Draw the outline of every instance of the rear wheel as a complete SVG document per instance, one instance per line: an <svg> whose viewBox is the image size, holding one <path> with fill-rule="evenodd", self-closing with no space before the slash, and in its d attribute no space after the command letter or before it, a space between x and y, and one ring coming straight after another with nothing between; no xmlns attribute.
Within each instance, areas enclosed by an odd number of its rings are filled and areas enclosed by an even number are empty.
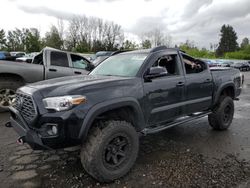
<svg viewBox="0 0 250 188"><path fill-rule="evenodd" d="M208 117L209 123L212 128L216 130L226 130L231 124L233 119L234 113L234 105L233 100L232 98L227 96L228 97L222 97L219 104L218 105Z"/></svg>
<svg viewBox="0 0 250 188"><path fill-rule="evenodd" d="M134 164L138 154L139 146L139 142L137 133L133 126L129 123L124 121L108 121L104 123L103 129L98 126L94 127L89 136L88 139L82 147L81 154L81 161L84 168L91 176L101 182L109 182L121 177L125 175L131 168Z"/></svg>
<svg viewBox="0 0 250 188"><path fill-rule="evenodd" d="M3 112L8 110L8 107L12 105L14 101L15 97L15 95L17 88L18 88L24 84L22 82L9 77L3 77L5 78L0 78L0 112Z"/></svg>

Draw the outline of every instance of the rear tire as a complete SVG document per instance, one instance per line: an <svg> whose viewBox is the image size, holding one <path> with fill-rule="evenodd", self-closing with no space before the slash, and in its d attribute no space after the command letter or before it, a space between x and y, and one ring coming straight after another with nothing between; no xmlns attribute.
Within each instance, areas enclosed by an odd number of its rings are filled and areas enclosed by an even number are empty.
<svg viewBox="0 0 250 188"><path fill-rule="evenodd" d="M231 124L233 119L234 113L234 103L232 98L227 96L222 98L221 99L218 105L213 111L212 113L208 115L208 120L211 127L216 130L226 130Z"/></svg>
<svg viewBox="0 0 250 188"><path fill-rule="evenodd" d="M138 135L134 127L130 123L123 121L108 121L103 123L100 123L102 128L98 125L93 128L87 140L83 145L81 151L81 161L84 168L91 176L100 182L110 182L123 176L131 169L135 162L138 154L139 146L139 140Z"/></svg>
<svg viewBox="0 0 250 188"><path fill-rule="evenodd" d="M13 104L13 100L15 97L15 93L17 89L23 85L24 85L22 81L11 77L1 77L0 80L0 112L3 112L8 111L9 106L12 104Z"/></svg>

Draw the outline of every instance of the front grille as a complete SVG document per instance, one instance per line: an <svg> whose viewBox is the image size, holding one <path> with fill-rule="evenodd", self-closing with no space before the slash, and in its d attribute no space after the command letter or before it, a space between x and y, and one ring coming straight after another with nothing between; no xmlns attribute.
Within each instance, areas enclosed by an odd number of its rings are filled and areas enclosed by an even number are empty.
<svg viewBox="0 0 250 188"><path fill-rule="evenodd" d="M16 97L15 102L13 106L15 108L19 111L20 114L26 122L28 124L32 124L32 123L35 119L37 115L37 112L36 107L31 96L21 93L16 93Z"/></svg>

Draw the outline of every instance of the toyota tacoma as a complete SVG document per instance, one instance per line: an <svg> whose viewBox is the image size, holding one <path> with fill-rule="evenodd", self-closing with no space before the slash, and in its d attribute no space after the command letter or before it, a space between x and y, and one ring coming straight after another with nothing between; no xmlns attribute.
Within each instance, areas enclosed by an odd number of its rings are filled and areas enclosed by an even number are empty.
<svg viewBox="0 0 250 188"><path fill-rule="evenodd" d="M170 49L164 46L160 46L152 49L126 52L110 57L97 66L89 75L84 75L53 79L36 83L22 87L18 89L14 105L10 107L11 119L7 126L12 126L21 137L17 140L21 143L27 142L33 149L53 149L79 145L81 146L80 158L84 169L93 177L101 182L110 182L125 175L131 168L135 162L139 151L139 137L157 132L207 116L210 126L216 130L226 130L232 123L234 112L234 100L238 100L243 82L242 77L238 69L226 68L218 68L210 69L206 63L198 59L193 58L178 49Z"/></svg>

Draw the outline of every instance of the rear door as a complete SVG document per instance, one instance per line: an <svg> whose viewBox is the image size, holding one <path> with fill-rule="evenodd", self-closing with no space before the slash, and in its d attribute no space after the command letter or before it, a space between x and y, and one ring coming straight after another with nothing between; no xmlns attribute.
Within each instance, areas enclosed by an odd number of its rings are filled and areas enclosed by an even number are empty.
<svg viewBox="0 0 250 188"><path fill-rule="evenodd" d="M72 70L74 75L85 74L87 74L89 71L88 70L90 62L85 59L84 57L77 55L73 54L69 54L70 61L72 66Z"/></svg>
<svg viewBox="0 0 250 188"><path fill-rule="evenodd" d="M73 71L71 67L70 66L68 55L67 53L58 51L52 51L48 52L48 56L49 55L47 67L45 67L45 68L47 75L47 79L55 78L60 77L73 75Z"/></svg>
<svg viewBox="0 0 250 188"><path fill-rule="evenodd" d="M186 81L185 94L185 113L188 114L196 112L200 112L209 108L212 103L213 85L213 83L212 76L208 67L205 62L199 61L185 54L182 54L183 65L185 76Z"/></svg>

